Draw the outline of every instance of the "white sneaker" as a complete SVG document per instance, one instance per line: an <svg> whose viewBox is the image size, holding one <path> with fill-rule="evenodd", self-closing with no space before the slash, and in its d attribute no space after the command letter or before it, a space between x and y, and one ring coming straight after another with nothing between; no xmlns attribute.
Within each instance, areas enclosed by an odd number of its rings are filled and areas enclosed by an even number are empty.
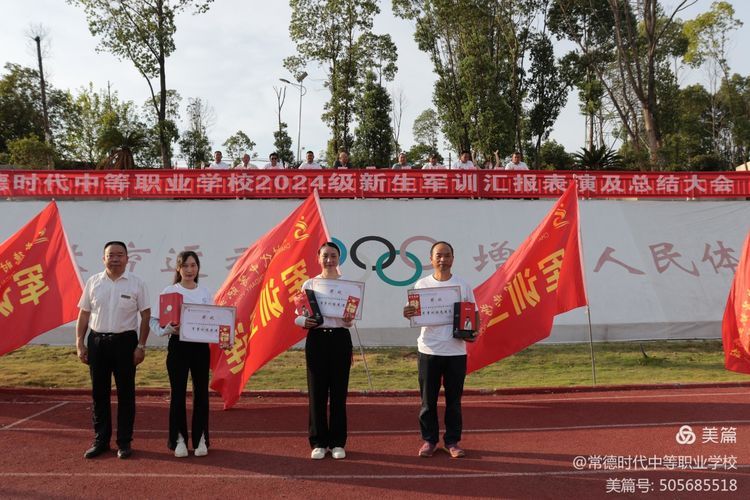
<svg viewBox="0 0 750 500"><path fill-rule="evenodd" d="M327 448L314 448L311 453L311 459L316 460L324 459L328 450Z"/></svg>
<svg viewBox="0 0 750 500"><path fill-rule="evenodd" d="M174 456L179 458L183 458L188 456L188 450L186 445L184 439L181 434L178 434L177 442L176 447L174 451Z"/></svg>
<svg viewBox="0 0 750 500"><path fill-rule="evenodd" d="M203 434L202 433L201 438L198 446L194 451L194 455L200 457L208 455L208 451L205 440L205 435Z"/></svg>
<svg viewBox="0 0 750 500"><path fill-rule="evenodd" d="M346 457L346 453L343 447L335 447L331 450L332 456L333 458L338 460L339 459L343 459Z"/></svg>

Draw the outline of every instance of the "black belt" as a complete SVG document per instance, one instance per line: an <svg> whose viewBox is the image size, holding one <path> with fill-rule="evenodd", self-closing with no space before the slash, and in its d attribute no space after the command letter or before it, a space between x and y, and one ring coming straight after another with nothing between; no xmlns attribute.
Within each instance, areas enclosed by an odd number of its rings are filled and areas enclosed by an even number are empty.
<svg viewBox="0 0 750 500"><path fill-rule="evenodd" d="M136 334L136 330L130 330L122 332L96 332L98 331L91 330L91 334L97 336L105 338L109 337L113 337L128 334Z"/></svg>
<svg viewBox="0 0 750 500"><path fill-rule="evenodd" d="M313 332L325 334L344 333L349 333L349 330L346 328L316 328L311 330Z"/></svg>

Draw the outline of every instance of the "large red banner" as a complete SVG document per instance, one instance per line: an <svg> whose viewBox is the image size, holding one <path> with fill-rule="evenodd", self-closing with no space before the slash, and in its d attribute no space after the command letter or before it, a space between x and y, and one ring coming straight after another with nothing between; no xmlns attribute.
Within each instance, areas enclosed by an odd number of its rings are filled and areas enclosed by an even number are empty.
<svg viewBox="0 0 750 500"><path fill-rule="evenodd" d="M480 335L475 342L467 345L467 372L472 372L497 361L549 336L553 324L554 316L587 304L580 249L578 205L575 186L571 185L540 224L497 271L486 281L473 290L481 319Z"/></svg>
<svg viewBox="0 0 750 500"><path fill-rule="evenodd" d="M586 198L750 198L750 172L681 172L657 173L623 172L462 170L395 170L379 169L305 171L291 170L154 170L123 171L0 171L0 196L16 198L33 197L77 198L176 199L209 198L305 198L316 190L326 198L558 198L572 182L577 181L579 196Z"/></svg>
<svg viewBox="0 0 750 500"><path fill-rule="evenodd" d="M302 205L245 251L235 264L226 280L215 296L215 304L237 307L235 344L230 351L222 351L215 345L211 346L211 364L213 371L211 387L222 395L225 409L235 405L248 379L266 363L305 337L306 331L296 326L294 320L296 316L293 298L306 280L318 274L317 250L328 237L316 194L311 194Z"/></svg>
<svg viewBox="0 0 750 500"><path fill-rule="evenodd" d="M750 316L750 233L747 234L729 295L722 323L722 337L725 356L725 365L726 369L738 372L750 374L750 326L749 322Z"/></svg>
<svg viewBox="0 0 750 500"><path fill-rule="evenodd" d="M82 281L75 265L55 202L50 202L46 208L12 236L0 245L0 356L24 345L36 336L76 319L78 311L77 303L82 293Z"/></svg>

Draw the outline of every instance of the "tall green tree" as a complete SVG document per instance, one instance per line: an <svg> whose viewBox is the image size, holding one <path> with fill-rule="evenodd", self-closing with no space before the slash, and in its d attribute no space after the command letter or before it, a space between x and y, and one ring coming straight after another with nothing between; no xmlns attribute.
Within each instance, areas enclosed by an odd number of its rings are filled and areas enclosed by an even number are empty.
<svg viewBox="0 0 750 500"><path fill-rule="evenodd" d="M171 165L171 147L170 126L167 122L167 104L168 89L166 79L166 60L175 50L174 36L176 29L175 18L181 12L189 10L199 13L207 11L212 0L68 0L68 2L83 8L86 14L91 34L100 38L98 49L110 52L121 59L130 61L146 81L151 95L151 101L156 115L162 166L168 169Z"/></svg>
<svg viewBox="0 0 750 500"><path fill-rule="evenodd" d="M392 155L391 100L389 93L376 79L376 75L371 71L366 77L363 92L357 103L357 113L358 123L355 133L355 140L352 152L352 160L356 165L385 167L389 166Z"/></svg>
<svg viewBox="0 0 750 500"><path fill-rule="evenodd" d="M395 72L396 49L389 36L373 34L373 19L380 11L376 0L289 0L292 13L289 29L290 37L296 43L297 55L287 58L283 64L294 74L298 74L306 64L313 62L321 66L326 73L325 87L329 90L331 96L324 108L323 121L328 124L331 130L328 152L331 157L335 157L338 150L351 148L353 141L351 128L354 120L356 103L367 70L374 68L386 80L392 79Z"/></svg>
<svg viewBox="0 0 750 500"><path fill-rule="evenodd" d="M7 141L26 138L30 135L34 135L44 142L45 138L45 125L39 81L39 75L37 70L11 63L6 63L4 67L5 72L0 79L0 153L8 151ZM71 98L67 93L53 88L48 81L46 87L49 117L49 124L53 138L52 144L56 144L65 133L66 119L71 110L70 106Z"/></svg>
<svg viewBox="0 0 750 500"><path fill-rule="evenodd" d="M413 123L412 134L417 144L425 145L430 147L432 151L437 151L440 127L438 116L434 109L427 109L420 113L415 119Z"/></svg>
<svg viewBox="0 0 750 500"><path fill-rule="evenodd" d="M231 135L223 144L227 156L232 159L234 165L239 164L243 155L246 153L250 154L255 146L256 144L246 133L239 129L235 134Z"/></svg>
<svg viewBox="0 0 750 500"><path fill-rule="evenodd" d="M208 128L211 120L210 116L211 112L207 104L199 98L188 98L188 103L186 109L188 124L187 130L182 133L179 142L181 152L188 165L188 168L200 168L202 163L209 163L212 155L211 146L207 133Z"/></svg>

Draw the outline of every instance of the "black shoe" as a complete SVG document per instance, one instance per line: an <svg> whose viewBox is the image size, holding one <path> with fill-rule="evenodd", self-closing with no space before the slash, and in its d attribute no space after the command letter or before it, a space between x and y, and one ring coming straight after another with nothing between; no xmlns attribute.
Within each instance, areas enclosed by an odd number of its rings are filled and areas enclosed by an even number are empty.
<svg viewBox="0 0 750 500"><path fill-rule="evenodd" d="M117 455L119 459L125 459L129 458L132 454L132 448L128 445L118 449Z"/></svg>
<svg viewBox="0 0 750 500"><path fill-rule="evenodd" d="M109 444L102 444L94 443L91 448L88 449L84 454L84 458L91 459L96 457L110 450Z"/></svg>

